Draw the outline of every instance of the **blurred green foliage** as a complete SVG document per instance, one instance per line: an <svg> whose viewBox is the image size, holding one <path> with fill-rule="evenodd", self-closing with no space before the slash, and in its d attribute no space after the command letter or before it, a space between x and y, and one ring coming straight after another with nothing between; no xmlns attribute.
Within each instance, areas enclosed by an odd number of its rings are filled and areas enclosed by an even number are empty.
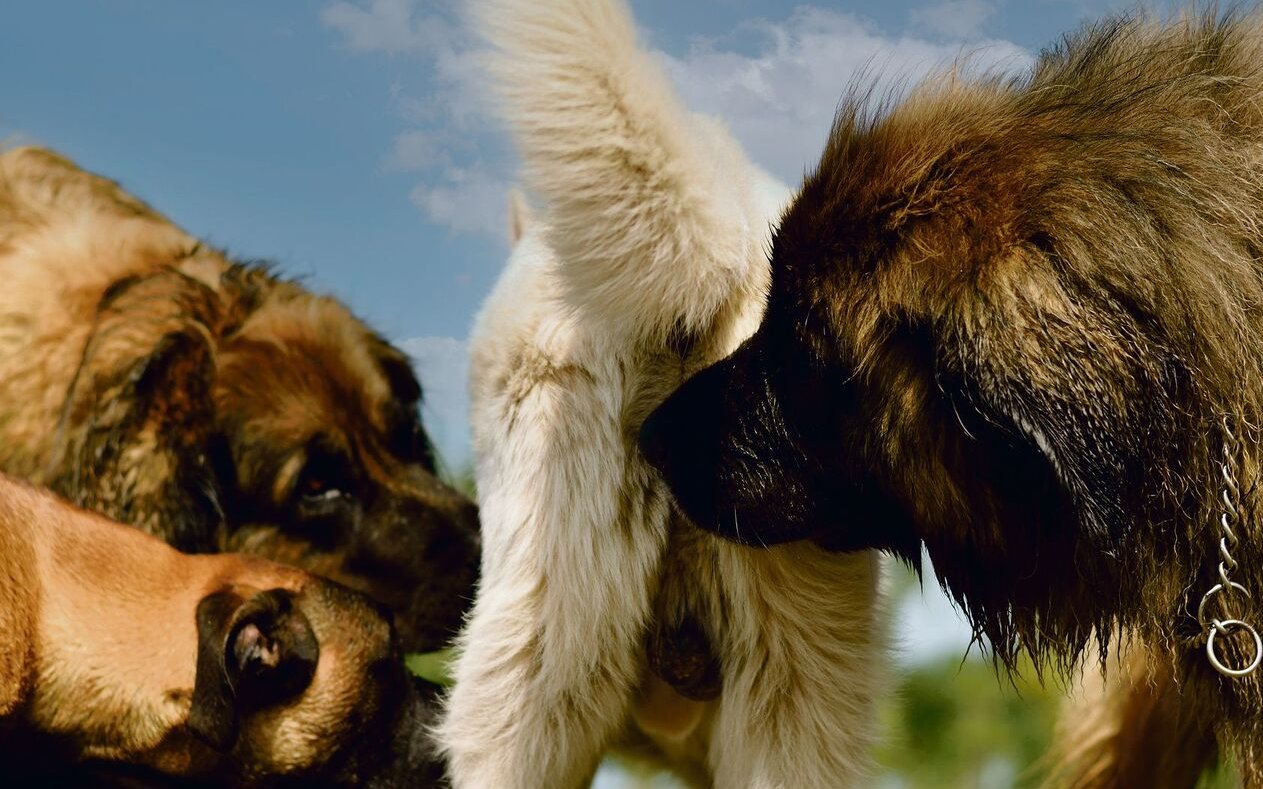
<svg viewBox="0 0 1263 789"><path fill-rule="evenodd" d="M452 470L440 462L440 478L455 489L472 499L476 499L476 481L474 468L471 462L458 470Z"/></svg>
<svg viewBox="0 0 1263 789"><path fill-rule="evenodd" d="M895 694L888 700L881 714L886 736L878 752L880 771L876 784L879 789L1003 789L1039 786L1049 766L1046 759L1062 697L1060 688L1050 680L1043 684L1033 680L1029 664L1015 680L1001 679L989 661L973 656L965 661L945 660L910 668L901 673ZM1240 785L1232 770L1222 767L1203 777L1199 789L1231 789Z"/></svg>
<svg viewBox="0 0 1263 789"><path fill-rule="evenodd" d="M881 787L908 789L939 789L946 786L969 789L1037 786L1042 775L1041 761L1051 740L1060 696L1058 689L1028 679L1029 671L1015 678L1000 677L989 662L975 657L963 661L953 658L911 668L900 677L895 694L890 697L881 713L886 736L878 752Z"/></svg>

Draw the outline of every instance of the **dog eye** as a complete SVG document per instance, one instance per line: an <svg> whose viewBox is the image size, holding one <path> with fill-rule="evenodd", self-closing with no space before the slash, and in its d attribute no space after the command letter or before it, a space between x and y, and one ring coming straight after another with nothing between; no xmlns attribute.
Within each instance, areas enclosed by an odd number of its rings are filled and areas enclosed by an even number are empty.
<svg viewBox="0 0 1263 789"><path fill-rule="evenodd" d="M330 501L343 498L346 494L340 489L331 485L321 478L312 476L303 480L300 489L300 493L304 499L311 501Z"/></svg>
<svg viewBox="0 0 1263 789"><path fill-rule="evenodd" d="M308 445L306 461L292 489L295 497L308 504L322 504L351 498L354 490L354 475L346 456L333 447L324 438L318 437Z"/></svg>

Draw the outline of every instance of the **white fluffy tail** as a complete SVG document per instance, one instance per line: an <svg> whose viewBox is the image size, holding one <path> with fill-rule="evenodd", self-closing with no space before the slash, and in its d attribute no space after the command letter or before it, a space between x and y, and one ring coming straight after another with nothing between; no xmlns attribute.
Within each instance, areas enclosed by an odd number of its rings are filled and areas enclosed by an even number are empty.
<svg viewBox="0 0 1263 789"><path fill-rule="evenodd" d="M761 177L723 128L714 121L689 114L680 105L658 59L637 47L633 22L624 3L613 0L480 0L476 7L480 26L497 51L490 65L524 163L524 186L542 200L549 244L563 263L560 273L569 302L604 322L660 336L665 331L706 329L723 305L764 285L769 208L753 183Z"/></svg>

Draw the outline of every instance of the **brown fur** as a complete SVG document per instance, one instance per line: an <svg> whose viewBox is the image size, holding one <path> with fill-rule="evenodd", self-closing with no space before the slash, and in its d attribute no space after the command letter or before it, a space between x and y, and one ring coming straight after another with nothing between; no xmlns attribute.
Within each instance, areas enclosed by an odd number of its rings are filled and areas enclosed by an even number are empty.
<svg viewBox="0 0 1263 789"><path fill-rule="evenodd" d="M338 302L276 278L261 266L238 264L192 238L118 186L42 149L19 149L0 155L0 402L0 469L50 487L73 501L144 530L188 551L245 550L311 569L369 594L394 609L404 644L411 650L437 649L454 631L471 596L478 561L474 505L436 478L434 458L416 415L420 391L406 356L375 334Z"/></svg>
<svg viewBox="0 0 1263 789"><path fill-rule="evenodd" d="M1148 665L1180 689L1178 710L1155 709L1142 684L1119 696L1123 719L1154 719L1165 734L1137 738L1158 745L1192 721L1214 721L1222 743L1235 748L1250 786L1263 786L1263 677L1231 681L1214 674L1204 658L1205 632L1192 615L1216 568L1221 423L1226 417L1244 437L1240 474L1247 509L1235 578L1254 592L1254 601L1231 599L1231 614L1263 627L1263 534L1254 519L1261 460L1258 430L1263 407L1263 30L1259 15L1207 13L1162 24L1128 18L1096 25L1042 56L1030 75L1015 80L943 77L880 117L867 117L857 101L845 105L822 159L776 234L769 310L758 333L733 356L691 379L644 426L643 445L698 525L756 545L809 537L834 548L886 547L915 563L924 544L942 581L1006 664L1022 649L1065 669L1093 642L1108 650L1111 633L1126 632L1148 650ZM1230 662L1244 663L1244 638L1226 648ZM1195 736L1183 746L1201 760L1204 741Z"/></svg>
<svg viewBox="0 0 1263 789"><path fill-rule="evenodd" d="M1049 756L1048 789L1107 789L1144 786L1150 789L1187 789L1196 785L1200 776L1215 762L1217 751L1212 722L1204 717L1207 710L1189 700L1166 662L1136 650L1120 659L1110 658L1107 672L1087 671L1060 716L1055 748Z"/></svg>
<svg viewBox="0 0 1263 789"><path fill-rule="evenodd" d="M390 627L366 599L290 567L239 555L187 556L136 530L73 507L41 491L0 475L0 732L8 779L22 783L22 770L40 770L39 752L28 748L34 732L65 761L91 759L141 766L174 776L211 778L224 785L255 785L286 775L348 786L395 786L366 769L350 771L367 731L384 738L413 736L411 728L422 724L404 715L406 681ZM224 635L245 601L262 592L293 602L289 621L315 638L319 655L310 672L300 674L290 692L265 704L249 704L241 696L246 680L240 676L221 689L218 658ZM278 684L291 665L280 661L292 637L261 622L256 629L266 634L264 682ZM423 759L406 763L410 785L434 764ZM202 605L210 596L231 594L232 606L215 612ZM210 709L201 705L225 692L229 708ZM207 746L206 738L223 741L226 751ZM201 660L209 654L212 671L204 674Z"/></svg>

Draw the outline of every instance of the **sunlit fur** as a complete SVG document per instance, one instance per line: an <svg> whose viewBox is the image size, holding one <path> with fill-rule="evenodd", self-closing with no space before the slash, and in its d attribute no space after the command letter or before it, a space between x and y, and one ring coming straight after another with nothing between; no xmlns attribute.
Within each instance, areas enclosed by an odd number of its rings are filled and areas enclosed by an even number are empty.
<svg viewBox="0 0 1263 789"><path fill-rule="evenodd" d="M400 788L437 773L431 744L416 736L432 708L407 681L389 625L369 599L292 567L237 554L187 555L132 528L69 505L51 494L0 474L0 731L0 753L10 765L7 778L12 786L168 786L168 782L149 772L130 774L115 784L106 765L139 765L167 775L228 787L274 786L282 778L304 786ZM314 670L295 693L278 703L256 704L234 695L226 654L232 616L258 594L282 593L317 644ZM200 687L228 685L229 707L208 712ZM224 724L225 717L232 719L227 746L207 744L206 731ZM283 654L291 636L260 619L277 654ZM238 598L238 603L207 613L199 603L216 593ZM269 681L278 681L288 667L283 662L254 667ZM92 760L93 773L68 773L80 759ZM199 659L209 651L215 671L203 673Z"/></svg>
<svg viewBox="0 0 1263 789"><path fill-rule="evenodd" d="M48 486L71 501L149 532L186 551L239 550L294 564L367 592L393 610L406 647L421 651L441 647L457 631L477 570L476 513L473 503L440 481L416 410L421 393L408 357L376 334L340 302L278 277L259 264L238 263L193 237L121 187L45 149L20 148L0 153L0 470ZM342 495L305 498L304 485L326 484Z"/></svg>
<svg viewBox="0 0 1263 789"><path fill-rule="evenodd" d="M481 590L466 631L442 736L457 787L576 787L589 780L605 748L623 742L631 721L655 742L661 756L700 783L726 787L839 787L857 784L869 768L883 653L875 554L831 555L808 544L756 553L704 535L678 516L663 485L637 452L635 436L643 417L691 372L729 351L752 330L761 311L767 275L766 244L787 193L754 168L718 123L683 111L653 57L637 48L627 8L616 0L491 0L478 5L481 24L497 50L492 69L524 164L524 185L538 202L538 219L510 224L520 241L475 327L471 349L473 428L484 543ZM675 699L646 669L651 661L675 688ZM700 707L680 702L679 693L709 700ZM716 657L721 676L709 677L705 667Z"/></svg>
<svg viewBox="0 0 1263 789"><path fill-rule="evenodd" d="M1108 658L1103 670L1093 664L1073 683L1059 715L1054 745L1042 764L1048 771L1044 789L1122 789L1129 786L1153 789L1186 789L1196 785L1199 778L1219 757L1214 731L1214 710L1189 701L1174 676L1168 661L1135 647Z"/></svg>

